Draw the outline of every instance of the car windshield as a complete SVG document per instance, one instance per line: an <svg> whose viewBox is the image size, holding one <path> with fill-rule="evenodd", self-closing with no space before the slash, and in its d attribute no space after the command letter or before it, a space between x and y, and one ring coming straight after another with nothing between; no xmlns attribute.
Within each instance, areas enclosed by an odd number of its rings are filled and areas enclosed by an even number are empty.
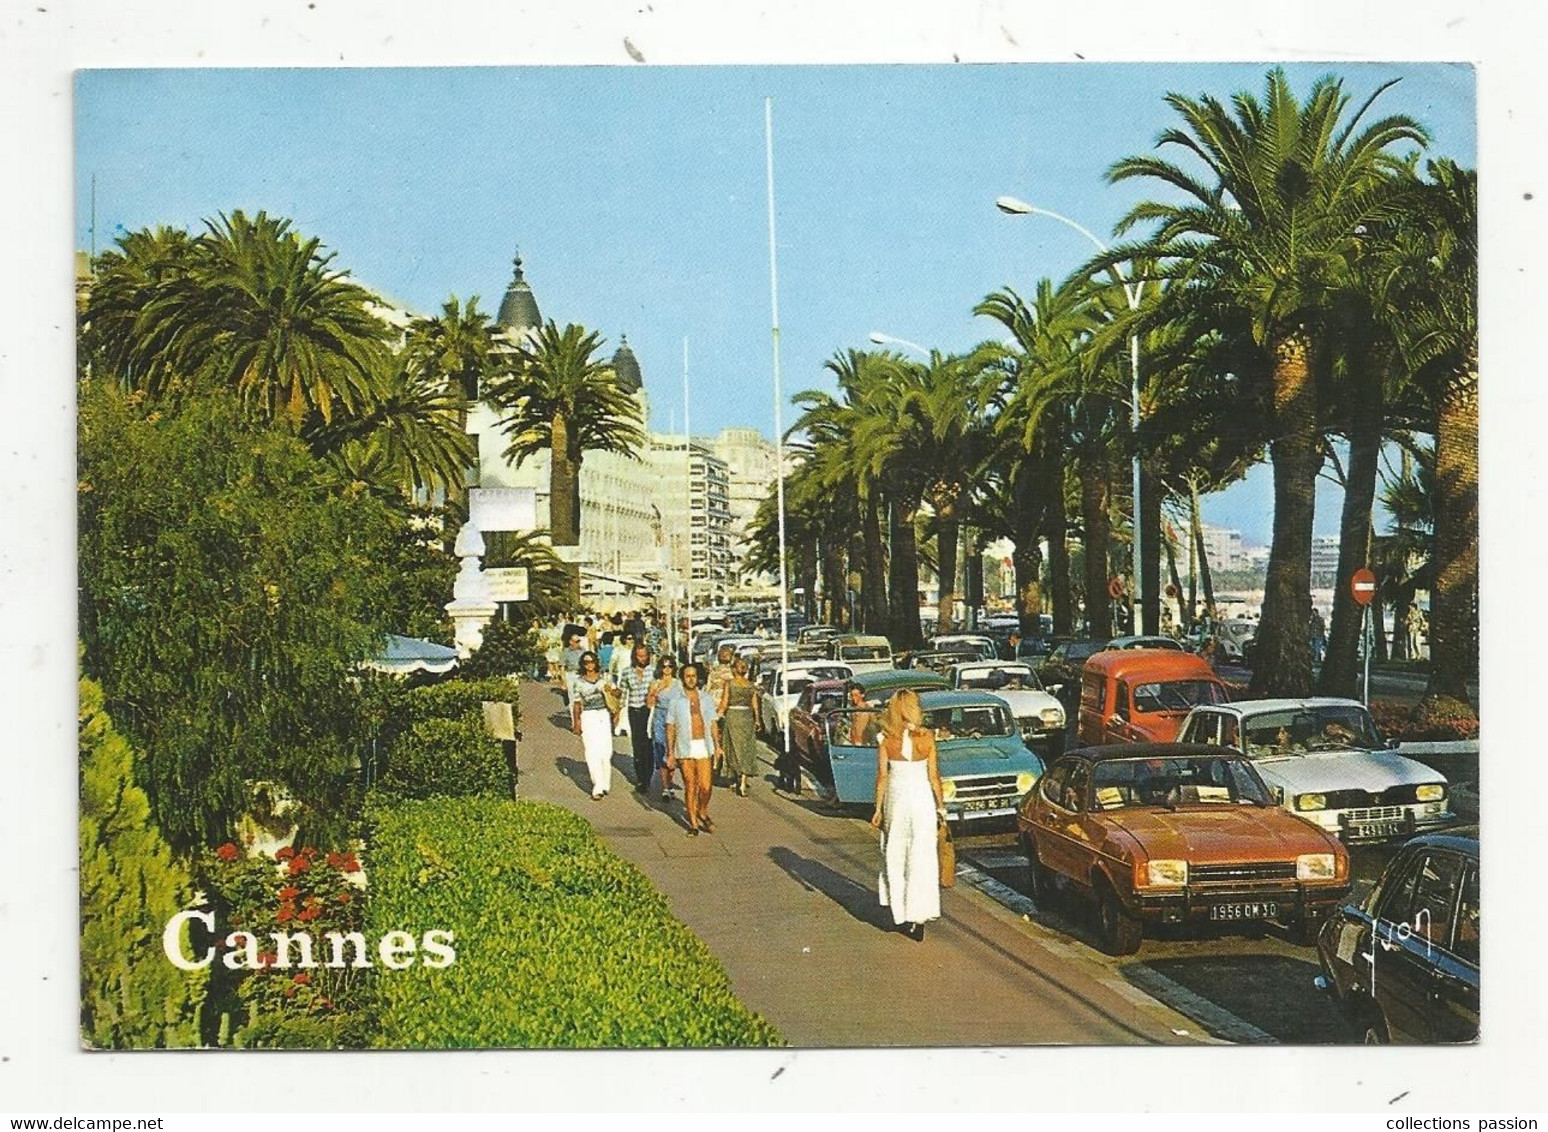
<svg viewBox="0 0 1548 1132"><path fill-rule="evenodd" d="M817 692L814 696L813 713L818 714L829 712L847 703L847 694L841 689Z"/></svg>
<svg viewBox="0 0 1548 1132"><path fill-rule="evenodd" d="M1368 710L1357 704L1340 705L1333 704L1262 713L1243 718L1245 737L1244 748L1249 755L1280 755L1322 750L1358 749L1369 750L1380 748L1381 744Z"/></svg>
<svg viewBox="0 0 1548 1132"><path fill-rule="evenodd" d="M1095 765L1092 782L1094 809L1111 810L1130 808L1157 808L1174 809L1186 805L1243 805L1266 806L1271 804L1267 791L1253 769L1243 759L1211 756L1103 760Z"/></svg>
<svg viewBox="0 0 1548 1132"><path fill-rule="evenodd" d="M1212 681L1202 679L1139 684L1135 686L1133 694L1134 710L1140 713L1175 711L1184 712L1197 705L1223 703L1226 699L1222 686Z"/></svg>
<svg viewBox="0 0 1548 1132"><path fill-rule="evenodd" d="M1007 666L990 669L974 670L963 673L960 679L960 687L967 689L999 691L1004 690L1040 690L1040 686L1030 669L1024 666Z"/></svg>
<svg viewBox="0 0 1548 1132"><path fill-rule="evenodd" d="M1001 704L974 705L932 709L925 713L925 722L941 740L1013 736L1020 734L1008 708Z"/></svg>
<svg viewBox="0 0 1548 1132"><path fill-rule="evenodd" d="M890 659L890 651L887 646L877 645L850 645L841 647L839 659L848 660L865 660Z"/></svg>

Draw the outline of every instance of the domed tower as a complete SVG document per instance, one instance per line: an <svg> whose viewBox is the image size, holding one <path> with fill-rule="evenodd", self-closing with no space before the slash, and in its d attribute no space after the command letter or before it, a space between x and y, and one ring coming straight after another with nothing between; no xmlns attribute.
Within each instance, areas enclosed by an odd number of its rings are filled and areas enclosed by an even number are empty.
<svg viewBox="0 0 1548 1132"><path fill-rule="evenodd" d="M499 329L512 339L518 339L538 329L542 324L542 317L531 289L524 277L523 261L518 252L514 262L514 276L503 297L496 320Z"/></svg>
<svg viewBox="0 0 1548 1132"><path fill-rule="evenodd" d="M638 360L628 344L626 335L622 335L620 346L613 356L611 365L616 375L619 386L626 392L636 394L641 392L643 384Z"/></svg>

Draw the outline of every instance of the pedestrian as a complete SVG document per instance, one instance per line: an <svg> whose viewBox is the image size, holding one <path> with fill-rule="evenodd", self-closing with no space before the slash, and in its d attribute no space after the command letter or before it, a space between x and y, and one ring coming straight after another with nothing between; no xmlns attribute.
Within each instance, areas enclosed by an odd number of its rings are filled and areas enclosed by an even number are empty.
<svg viewBox="0 0 1548 1132"><path fill-rule="evenodd" d="M610 629L600 633L600 642L596 650L600 664L604 672L610 671L612 658L614 650L614 634Z"/></svg>
<svg viewBox="0 0 1548 1132"><path fill-rule="evenodd" d="M651 688L650 655L647 647L642 643L631 648L630 661L617 682L625 710L622 714L627 717L635 777L635 791L642 794L646 792L654 770L654 755L651 738L649 697Z"/></svg>
<svg viewBox="0 0 1548 1132"><path fill-rule="evenodd" d="M682 694L682 688L677 678L677 663L674 657L665 654L658 662L655 669L655 679L646 698L650 709L650 729L655 767L660 776L662 799L666 800L672 798L673 774L668 762L667 727L672 699Z"/></svg>
<svg viewBox="0 0 1548 1132"><path fill-rule="evenodd" d="M583 621L586 638L585 647L592 651L597 651L600 643L600 629L598 623L588 616Z"/></svg>
<svg viewBox="0 0 1548 1132"><path fill-rule="evenodd" d="M880 725L876 713L867 702L864 689L858 684L851 683L846 686L847 707L853 710L849 718L850 745L859 746L868 746L877 739Z"/></svg>
<svg viewBox="0 0 1548 1132"><path fill-rule="evenodd" d="M630 613L623 626L624 632L636 643L644 641L646 637L647 627L638 609Z"/></svg>
<svg viewBox="0 0 1548 1132"><path fill-rule="evenodd" d="M878 749L876 804L870 823L881 831L882 865L878 880L880 903L891 910L894 922L916 941L923 940L925 923L940 917L940 881L937 845L938 827L946 818L934 733L925 726L918 694L906 688L896 693L886 707Z"/></svg>
<svg viewBox="0 0 1548 1132"><path fill-rule="evenodd" d="M1312 657L1315 663L1321 663L1324 657L1326 642L1326 625L1319 609L1314 606L1311 612L1309 628Z"/></svg>
<svg viewBox="0 0 1548 1132"><path fill-rule="evenodd" d="M721 701L725 685L729 683L732 677L732 663L736 654L730 645L721 645L717 652L717 663L708 675L704 688L718 706ZM719 785L726 785L724 762L724 734L720 735L721 744L717 749L712 772Z"/></svg>
<svg viewBox="0 0 1548 1132"><path fill-rule="evenodd" d="M668 771L681 764L683 773L686 816L689 836L713 832L715 827L707 812L713 787L711 763L720 753L715 725L717 718L715 701L707 691L699 687L699 665L689 664L682 669L682 693L671 700L667 727Z"/></svg>
<svg viewBox="0 0 1548 1132"><path fill-rule="evenodd" d="M732 780L734 792L743 797L748 796L750 777L757 773L756 736L761 727L756 687L748 677L749 667L746 658L738 657L732 662L732 678L724 684L717 706L722 719L722 737L727 777Z"/></svg>
<svg viewBox="0 0 1548 1132"><path fill-rule="evenodd" d="M594 801L610 792L613 713L607 700L612 687L595 653L588 651L583 653L571 686L572 731L582 739L584 757L591 779L591 791Z"/></svg>
<svg viewBox="0 0 1548 1132"><path fill-rule="evenodd" d="M611 682L621 690L623 674L629 670L632 659L633 643L627 634L614 633L614 645L607 663L607 668ZM614 730L615 736L630 736L631 719L627 710L619 711Z"/></svg>
<svg viewBox="0 0 1548 1132"><path fill-rule="evenodd" d="M561 682L558 687L567 700L571 699L574 679L579 670L580 661L584 653L584 633L573 625L568 625L564 631L568 635L560 655Z"/></svg>
<svg viewBox="0 0 1548 1132"><path fill-rule="evenodd" d="M548 681L553 687L561 686L563 675L561 661L563 646L564 619L560 617L552 624L544 627L541 636Z"/></svg>

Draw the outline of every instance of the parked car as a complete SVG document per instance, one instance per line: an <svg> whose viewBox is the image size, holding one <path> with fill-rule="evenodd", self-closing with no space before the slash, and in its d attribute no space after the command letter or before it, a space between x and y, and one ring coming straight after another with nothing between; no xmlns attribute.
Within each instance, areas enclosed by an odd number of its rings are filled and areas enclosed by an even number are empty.
<svg viewBox="0 0 1548 1132"><path fill-rule="evenodd" d="M1232 619L1220 623L1215 629L1214 637L1219 655L1228 660L1244 663L1256 636L1259 624L1256 620Z"/></svg>
<svg viewBox="0 0 1548 1132"><path fill-rule="evenodd" d="M966 661L979 659L979 654L975 651L934 650L928 648L901 654L895 658L898 669L927 670L943 673L953 666Z"/></svg>
<svg viewBox="0 0 1548 1132"><path fill-rule="evenodd" d="M1036 665L1036 672L1045 689L1058 697L1065 706L1067 715L1073 716L1080 697L1080 673L1086 661L1105 647L1105 641L1090 639L1073 639L1053 640L1051 650L1045 658Z"/></svg>
<svg viewBox="0 0 1548 1132"><path fill-rule="evenodd" d="M1025 744L1046 761L1063 752L1066 718L1064 709L1057 699L1043 690L1029 664L1004 661L976 661L954 665L946 674L953 689L986 691L1005 701L1011 708Z"/></svg>
<svg viewBox="0 0 1548 1132"><path fill-rule="evenodd" d="M999 651L997 643L991 636L978 634L949 634L932 637L928 643L932 651L957 651L974 652L980 659L991 660L998 657Z"/></svg>
<svg viewBox="0 0 1548 1132"><path fill-rule="evenodd" d="M1021 799L1030 791L1044 768L1043 761L1024 746L1008 705L987 693L940 690L921 691L920 700L925 725L934 731L937 743L937 758L949 823L975 823L1013 816ZM823 714L833 785L841 805L872 805L875 801L877 758L875 710L841 707Z"/></svg>
<svg viewBox="0 0 1548 1132"><path fill-rule="evenodd" d="M1034 899L1043 905L1059 890L1071 890L1097 903L1102 944L1111 954L1130 954L1138 949L1145 924L1277 922L1287 926L1296 940L1307 943L1350 888L1348 852L1336 838L1273 805L1267 788L1245 756L1226 748L1172 744L1127 744L1079 749L1055 761L1019 809L1017 832L1030 869Z"/></svg>
<svg viewBox="0 0 1548 1132"><path fill-rule="evenodd" d="M760 716L769 742L777 749L783 745L786 715L808 686L819 681L846 681L852 674L852 669L844 662L823 660L812 662L792 662L786 670L776 665L764 674L760 684L761 707Z"/></svg>
<svg viewBox="0 0 1548 1132"><path fill-rule="evenodd" d="M894 665L891 645L885 636L845 634L829 639L830 658L850 663L855 672L892 669Z"/></svg>
<svg viewBox="0 0 1548 1132"><path fill-rule="evenodd" d="M1421 835L1407 842L1389 862L1365 900L1344 906L1323 928L1316 943L1321 970L1315 985L1336 999L1368 1044L1476 1041L1479 1031L1480 941L1480 858L1477 826Z"/></svg>
<svg viewBox="0 0 1548 1132"><path fill-rule="evenodd" d="M856 671L848 682L861 689L868 703L882 705L898 690L908 688L921 692L949 688L949 683L944 675L927 669L888 669L886 670Z"/></svg>
<svg viewBox="0 0 1548 1132"><path fill-rule="evenodd" d="M1178 735L1179 741L1229 746L1245 752L1283 807L1352 843L1390 841L1447 825L1457 820L1449 805L1447 779L1440 772L1387 748L1367 708L1357 701L1333 698L1246 701L1195 708L1185 720Z"/></svg>
<svg viewBox="0 0 1548 1132"><path fill-rule="evenodd" d="M825 713L842 708L848 701L846 680L824 680L812 683L803 690L789 711L789 730L791 749L800 764L809 769L821 785L830 791L833 786L833 776L827 749L827 732L822 723Z"/></svg>
<svg viewBox="0 0 1548 1132"><path fill-rule="evenodd" d="M840 635L840 630L836 627L829 625L806 625L800 629L798 640L802 643L809 643L830 640Z"/></svg>
<svg viewBox="0 0 1548 1132"><path fill-rule="evenodd" d="M1185 651L1183 644L1172 637L1159 635L1118 636L1109 641L1106 647L1110 650L1125 650L1158 648Z"/></svg>
<svg viewBox="0 0 1548 1132"><path fill-rule="evenodd" d="M1089 657L1082 671L1076 741L1088 745L1129 742L1168 742L1175 738L1186 715L1195 705L1227 702L1226 689L1207 661L1179 649L1106 650Z"/></svg>

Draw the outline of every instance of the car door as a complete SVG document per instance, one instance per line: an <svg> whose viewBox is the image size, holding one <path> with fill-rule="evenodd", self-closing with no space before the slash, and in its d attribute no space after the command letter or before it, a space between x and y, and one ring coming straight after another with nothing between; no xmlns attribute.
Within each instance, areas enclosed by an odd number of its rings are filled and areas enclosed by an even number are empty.
<svg viewBox="0 0 1548 1132"><path fill-rule="evenodd" d="M1438 953L1431 973L1430 1028L1433 1040L1441 1042L1469 1042L1477 1039L1479 1031L1479 992L1480 943L1479 862L1464 858L1458 904L1452 919L1449 942Z"/></svg>
<svg viewBox="0 0 1548 1132"><path fill-rule="evenodd" d="M1045 866L1064 876L1083 881L1085 874L1080 868L1075 840L1071 837L1071 826L1078 824L1078 816L1070 793L1072 776L1085 765L1083 759L1065 759L1057 763L1040 780L1037 789L1037 801L1033 811L1038 855Z"/></svg>
<svg viewBox="0 0 1548 1132"><path fill-rule="evenodd" d="M1432 998L1436 992L1433 973L1439 951L1438 940L1448 938L1461 880L1461 859L1457 854L1426 848L1416 853L1409 873L1401 884L1383 898L1376 912L1370 960L1370 989L1383 1014L1392 1041L1434 1042Z"/></svg>

